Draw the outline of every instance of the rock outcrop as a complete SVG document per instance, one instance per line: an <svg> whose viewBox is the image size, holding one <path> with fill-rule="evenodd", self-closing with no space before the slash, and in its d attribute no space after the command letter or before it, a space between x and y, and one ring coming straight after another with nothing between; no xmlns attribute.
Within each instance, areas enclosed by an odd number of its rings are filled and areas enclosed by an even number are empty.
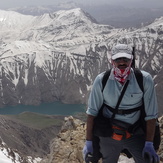
<svg viewBox="0 0 163 163"><path fill-rule="evenodd" d="M42 163L70 163L68 162L75 163L83 163L82 150L85 140L85 129L86 129L85 125L86 124L81 121L72 117L67 117L69 118L65 118L65 123L62 128L60 132L56 138L52 141L50 149L51 149L51 153L48 155L46 159L42 160Z"/></svg>
<svg viewBox="0 0 163 163"><path fill-rule="evenodd" d="M82 121L77 119L75 119L72 117L66 117L65 119L65 123L62 128L60 132L56 138L51 142L51 150L50 154L46 158L41 161L41 163L84 163L82 155L82 150L84 145L85 139L86 124ZM163 117L159 119L160 121L161 133L162 133L161 137L162 141L158 153L162 161L163 159ZM134 163L133 159L129 159L127 158L123 155L121 155L119 159L119 163L124 161L130 163Z"/></svg>

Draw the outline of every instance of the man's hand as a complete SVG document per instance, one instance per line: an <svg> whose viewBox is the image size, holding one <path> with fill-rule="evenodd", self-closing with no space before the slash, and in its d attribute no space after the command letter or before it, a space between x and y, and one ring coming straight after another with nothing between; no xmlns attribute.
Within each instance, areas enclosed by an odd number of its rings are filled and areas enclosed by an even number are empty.
<svg viewBox="0 0 163 163"><path fill-rule="evenodd" d="M83 155L84 161L86 159L86 155L89 153L93 154L93 150L92 141L90 141L86 140L85 145L83 149Z"/></svg>
<svg viewBox="0 0 163 163"><path fill-rule="evenodd" d="M143 153L143 158L144 158L146 162L147 159L149 163L159 163L160 160L159 157L156 152L153 146L153 142L146 141L145 144L143 151L142 155Z"/></svg>

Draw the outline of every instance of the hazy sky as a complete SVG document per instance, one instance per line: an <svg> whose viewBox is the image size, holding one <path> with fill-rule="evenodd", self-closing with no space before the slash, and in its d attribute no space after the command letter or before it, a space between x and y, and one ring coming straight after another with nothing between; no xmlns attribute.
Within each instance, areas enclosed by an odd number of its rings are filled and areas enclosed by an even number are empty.
<svg viewBox="0 0 163 163"><path fill-rule="evenodd" d="M111 4L117 4L127 6L137 6L142 7L146 6L163 7L163 0L0 0L0 7L1 9L5 8L18 7L22 6L26 6L31 5L29 6L36 5L50 5L57 4L61 2L69 1L73 1L77 3L86 4L106 4L104 3Z"/></svg>

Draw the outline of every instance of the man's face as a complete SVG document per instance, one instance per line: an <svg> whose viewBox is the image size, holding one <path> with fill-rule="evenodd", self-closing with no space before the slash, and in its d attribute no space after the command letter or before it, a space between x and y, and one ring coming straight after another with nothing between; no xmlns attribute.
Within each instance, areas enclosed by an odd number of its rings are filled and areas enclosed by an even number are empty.
<svg viewBox="0 0 163 163"><path fill-rule="evenodd" d="M121 57L123 58L118 58L114 60L113 61L113 62L115 66L116 67L120 69L124 69L128 67L130 65L131 61L132 60L127 58Z"/></svg>

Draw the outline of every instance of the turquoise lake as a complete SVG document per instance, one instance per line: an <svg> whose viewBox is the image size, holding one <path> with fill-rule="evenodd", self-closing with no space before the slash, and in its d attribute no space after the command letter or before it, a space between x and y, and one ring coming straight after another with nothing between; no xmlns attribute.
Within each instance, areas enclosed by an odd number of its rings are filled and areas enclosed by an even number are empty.
<svg viewBox="0 0 163 163"><path fill-rule="evenodd" d="M42 114L55 115L73 115L77 113L82 113L86 111L86 105L80 104L64 104L60 102L56 102L52 103L44 103L40 105L36 106L25 105L9 106L2 108L0 108L0 114L3 115L12 115L19 114L23 112L33 112Z"/></svg>

